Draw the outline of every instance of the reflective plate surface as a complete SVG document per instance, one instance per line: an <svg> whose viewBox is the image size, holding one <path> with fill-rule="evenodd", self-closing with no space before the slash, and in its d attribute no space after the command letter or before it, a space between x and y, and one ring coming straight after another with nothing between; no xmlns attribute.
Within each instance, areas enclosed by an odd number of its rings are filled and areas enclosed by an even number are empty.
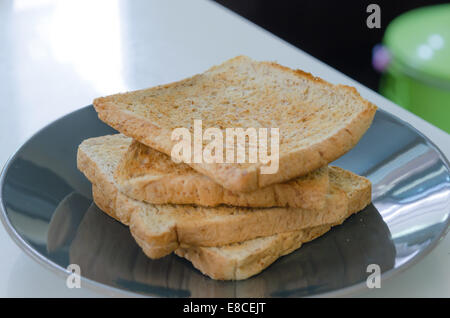
<svg viewBox="0 0 450 318"><path fill-rule="evenodd" d="M245 281L231 282L215 281L204 276L187 261L174 255L157 260L148 259L133 240L127 227L105 215L92 203L90 182L76 169L77 146L86 138L110 134L116 132L98 120L93 107L89 106L64 117L44 128L19 149L6 165L1 176L1 216L4 225L15 242L26 252L40 263L60 274L67 275L68 264L79 264L84 284L111 295L139 295L173 297L290 297L323 295L332 296L347 294L365 287L368 276L367 267L370 263L380 266L383 280L406 268L429 253L448 230L450 209L450 182L449 165L438 149L412 127L383 111L378 111L371 127L356 147L338 160L334 164L369 178L373 184L373 204L321 237L302 246L299 250L281 258L261 273Z"/></svg>

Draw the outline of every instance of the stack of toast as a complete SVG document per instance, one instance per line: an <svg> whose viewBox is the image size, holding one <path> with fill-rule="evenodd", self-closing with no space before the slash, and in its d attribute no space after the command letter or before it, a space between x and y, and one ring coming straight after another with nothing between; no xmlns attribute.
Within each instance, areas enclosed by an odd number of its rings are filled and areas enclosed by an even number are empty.
<svg viewBox="0 0 450 318"><path fill-rule="evenodd" d="M332 84L298 70L293 70L271 62L258 62L244 56L239 56L192 77L173 83L142 90L99 98L93 102L100 119L121 133L88 139L79 146L77 161L78 167L92 183L93 200L101 210L129 227L133 237L149 258L160 258L174 252L192 262L193 266L213 279L228 280L245 279L259 273L280 257L296 250L303 244L320 236L369 204L371 200L371 184L369 180L346 170L327 165L354 147L371 124L377 107L360 97L354 88ZM182 126L192 131L195 119L202 119L204 127L218 127L225 131L225 127L279 127L279 155L277 172L262 174L264 163L174 162L170 155L175 142L170 136L173 130Z"/></svg>

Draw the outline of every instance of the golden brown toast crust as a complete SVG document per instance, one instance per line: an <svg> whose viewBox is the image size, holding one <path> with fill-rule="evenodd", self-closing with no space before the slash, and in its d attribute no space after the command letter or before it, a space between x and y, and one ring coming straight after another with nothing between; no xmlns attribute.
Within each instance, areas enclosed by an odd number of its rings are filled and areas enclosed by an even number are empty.
<svg viewBox="0 0 450 318"><path fill-rule="evenodd" d="M296 208L268 208L264 209L231 207L225 206L213 208L204 208L192 206L156 205L149 205L143 206L137 205L135 200L122 196L118 206L133 209L130 220L130 230L134 238L147 242L152 242L152 246L164 246L171 245L176 246L183 244L198 246L219 246L249 240L260 237L336 222L346 216L348 203L345 193L339 189L333 189L332 194L328 196L327 207L324 211L313 211ZM148 220L157 218L163 214L173 222L156 227L154 223L149 224ZM152 254L151 258L165 256Z"/></svg>
<svg viewBox="0 0 450 318"><path fill-rule="evenodd" d="M179 256L188 259L198 269L204 274L216 280L241 280L246 279L259 273L270 265L280 257L288 254L301 247L302 244L311 241L324 234L331 229L331 225L323 225L296 231L281 233L267 238L257 239L239 244L234 244L227 246L217 248L213 248L193 246L181 246L174 252ZM248 244L255 244L255 241L262 241L266 239L270 241L261 247L250 253L244 258L234 258L229 256L234 252L224 253L223 250L232 249L245 249Z"/></svg>
<svg viewBox="0 0 450 318"><path fill-rule="evenodd" d="M208 177L199 173L186 164L173 162L170 157L138 142L133 141L117 167L115 174L115 180L121 192L136 200L157 204L193 204L213 207L222 204L244 207L298 207L308 209L319 210L325 208L325 197L329 191L328 166L322 167L306 175L287 182L266 187L250 192L236 192L225 189Z"/></svg>

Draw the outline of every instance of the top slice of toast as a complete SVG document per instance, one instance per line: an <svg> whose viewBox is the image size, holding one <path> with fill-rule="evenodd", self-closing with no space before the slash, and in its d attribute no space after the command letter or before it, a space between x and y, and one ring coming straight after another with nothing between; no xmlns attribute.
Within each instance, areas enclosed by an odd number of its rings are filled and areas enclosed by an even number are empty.
<svg viewBox="0 0 450 318"><path fill-rule="evenodd" d="M279 128L279 168L275 174L261 174L262 163L188 163L192 168L209 177L229 190L246 192L304 175L336 159L354 147L370 125L377 107L361 97L354 88L341 85L334 85L300 70L293 70L271 62L258 62L244 56L238 56L195 76L176 82L151 88L94 99L93 103L100 119L119 131L169 156L176 141L171 140L173 129L182 127L187 128L193 134L194 119L201 119L204 129L212 127L221 129L224 133L226 128Z"/></svg>
<svg viewBox="0 0 450 318"><path fill-rule="evenodd" d="M324 166L303 176L284 183L269 186L249 192L236 192L224 188L205 175L199 173L186 164L173 162L170 157L134 140L122 158L115 172L115 180L121 192L136 200L157 204L193 204L212 207L222 204L245 207L298 207L308 209L319 210L325 208L325 198L329 191L328 167Z"/></svg>

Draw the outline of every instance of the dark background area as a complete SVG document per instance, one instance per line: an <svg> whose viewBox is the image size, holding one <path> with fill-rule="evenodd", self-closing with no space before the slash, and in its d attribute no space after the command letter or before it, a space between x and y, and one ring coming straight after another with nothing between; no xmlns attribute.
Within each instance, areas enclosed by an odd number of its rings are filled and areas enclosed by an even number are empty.
<svg viewBox="0 0 450 318"><path fill-rule="evenodd" d="M378 90L379 75L373 68L371 62L373 48L376 44L381 43L383 35L389 23L400 14L415 8L440 3L447 3L450 1L411 0L377 1L345 1L319 0L315 1L277 0L215 0L219 3L322 61L374 90ZM366 12L366 8L371 2L379 5L381 9L381 29L369 29L366 24L366 19L371 14Z"/></svg>

